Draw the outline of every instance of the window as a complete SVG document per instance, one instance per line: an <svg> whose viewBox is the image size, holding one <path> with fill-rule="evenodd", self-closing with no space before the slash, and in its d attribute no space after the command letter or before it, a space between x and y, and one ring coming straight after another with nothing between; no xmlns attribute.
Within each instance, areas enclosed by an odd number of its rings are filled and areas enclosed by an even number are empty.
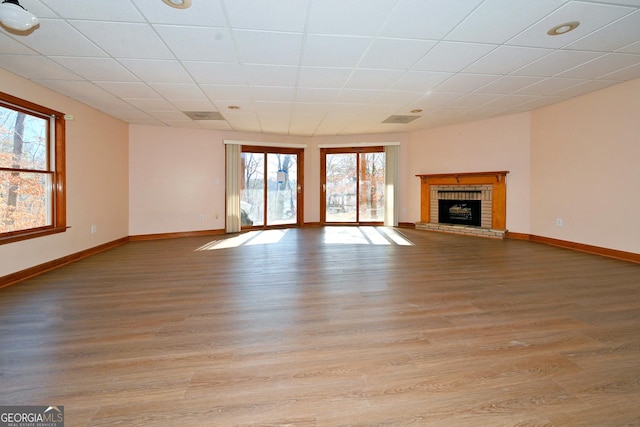
<svg viewBox="0 0 640 427"><path fill-rule="evenodd" d="M65 180L65 127L63 114L0 92L0 244L66 231Z"/></svg>

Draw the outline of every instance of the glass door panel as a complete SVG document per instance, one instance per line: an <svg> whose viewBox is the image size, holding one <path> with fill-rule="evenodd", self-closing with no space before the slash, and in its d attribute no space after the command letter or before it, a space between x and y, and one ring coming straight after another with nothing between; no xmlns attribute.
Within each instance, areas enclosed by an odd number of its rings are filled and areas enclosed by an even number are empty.
<svg viewBox="0 0 640 427"><path fill-rule="evenodd" d="M323 149L322 154L322 173L324 198L323 223L375 223L384 222L385 156L385 152L380 148L376 147L368 149Z"/></svg>
<svg viewBox="0 0 640 427"><path fill-rule="evenodd" d="M298 205L298 199L302 194L301 172L304 152L300 149L283 149L275 147L252 147L243 146L241 157L242 186L241 191L241 224L242 228L296 225L300 223L301 209Z"/></svg>
<svg viewBox="0 0 640 427"><path fill-rule="evenodd" d="M385 152L378 152L374 153L359 153L359 222L384 222L384 198L385 176Z"/></svg>
<svg viewBox="0 0 640 427"><path fill-rule="evenodd" d="M243 178L241 189L241 227L260 226L264 226L264 182L265 157L264 153L243 152L241 155L241 166Z"/></svg>
<svg viewBox="0 0 640 427"><path fill-rule="evenodd" d="M326 203L325 222L358 222L356 205L357 201L357 155L354 153L338 153L336 154L326 154L325 161L326 172L325 191Z"/></svg>
<svg viewBox="0 0 640 427"><path fill-rule="evenodd" d="M267 225L297 224L297 156L293 154L267 153L267 174L268 178L267 185Z"/></svg>

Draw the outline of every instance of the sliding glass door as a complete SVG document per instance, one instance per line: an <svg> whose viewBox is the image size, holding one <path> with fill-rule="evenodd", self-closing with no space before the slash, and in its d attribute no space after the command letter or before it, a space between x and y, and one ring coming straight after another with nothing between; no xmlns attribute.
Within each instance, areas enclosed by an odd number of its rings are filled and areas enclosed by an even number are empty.
<svg viewBox="0 0 640 427"><path fill-rule="evenodd" d="M302 181L301 177L303 150L297 149L243 146L241 157L241 224L243 228L300 225L301 207L298 202L302 189Z"/></svg>
<svg viewBox="0 0 640 427"><path fill-rule="evenodd" d="M381 224L384 220L385 154L383 147L368 147L366 148L332 149L326 148L321 150L322 187L321 212L321 222L326 223L364 223Z"/></svg>

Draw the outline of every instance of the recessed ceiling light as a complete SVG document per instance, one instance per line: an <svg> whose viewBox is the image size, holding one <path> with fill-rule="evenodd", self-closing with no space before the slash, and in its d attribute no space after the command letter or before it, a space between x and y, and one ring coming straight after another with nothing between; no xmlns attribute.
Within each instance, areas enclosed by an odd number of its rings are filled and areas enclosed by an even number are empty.
<svg viewBox="0 0 640 427"><path fill-rule="evenodd" d="M163 2L171 7L181 9L185 9L191 6L191 0L162 0Z"/></svg>
<svg viewBox="0 0 640 427"><path fill-rule="evenodd" d="M553 36L565 34L577 28L580 24L578 21L571 21L573 22L569 22L558 25L550 29L547 33L549 35Z"/></svg>

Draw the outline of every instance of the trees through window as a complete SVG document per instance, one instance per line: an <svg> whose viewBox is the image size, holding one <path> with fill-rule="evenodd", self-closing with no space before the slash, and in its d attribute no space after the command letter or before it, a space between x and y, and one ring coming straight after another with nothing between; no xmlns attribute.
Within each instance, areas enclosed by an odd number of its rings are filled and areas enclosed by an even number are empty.
<svg viewBox="0 0 640 427"><path fill-rule="evenodd" d="M64 155L64 123L63 114L0 92L0 244L62 231L66 230L65 207Z"/></svg>

